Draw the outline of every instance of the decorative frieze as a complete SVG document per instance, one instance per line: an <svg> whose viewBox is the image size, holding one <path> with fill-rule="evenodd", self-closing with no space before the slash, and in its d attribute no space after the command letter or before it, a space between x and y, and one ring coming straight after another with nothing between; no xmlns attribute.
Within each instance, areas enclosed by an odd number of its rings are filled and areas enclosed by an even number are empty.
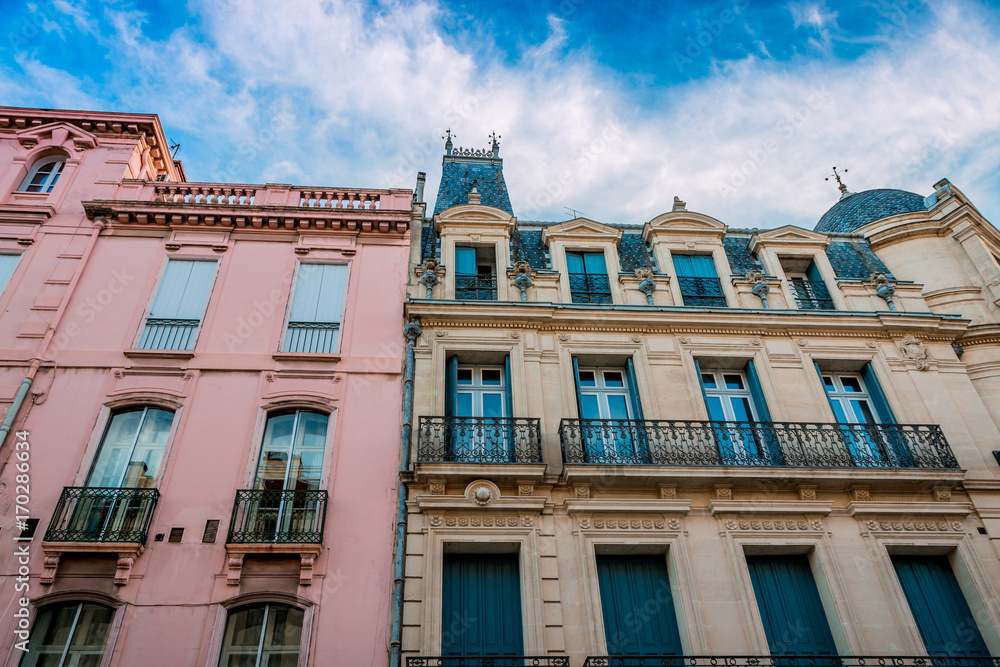
<svg viewBox="0 0 1000 667"><path fill-rule="evenodd" d="M623 530L627 531L642 530L666 530L679 531L683 527L680 519L676 518L665 519L661 518L603 518L581 517L577 523L580 529L587 530L595 529L600 530Z"/></svg>
<svg viewBox="0 0 1000 667"><path fill-rule="evenodd" d="M911 521L880 521L872 519L859 520L862 532L872 531L889 532L964 532L964 526L962 522L955 520L949 522L942 516L938 519Z"/></svg>
<svg viewBox="0 0 1000 667"><path fill-rule="evenodd" d="M825 525L823 521L818 519L804 519L748 520L726 519L723 523L726 530L733 531L738 530L769 531L825 531Z"/></svg>
<svg viewBox="0 0 1000 667"><path fill-rule="evenodd" d="M429 517L428 522L431 527L438 528L444 526L451 528L503 528L534 527L534 518L530 516L502 515L497 516L491 515L448 515L433 515Z"/></svg>

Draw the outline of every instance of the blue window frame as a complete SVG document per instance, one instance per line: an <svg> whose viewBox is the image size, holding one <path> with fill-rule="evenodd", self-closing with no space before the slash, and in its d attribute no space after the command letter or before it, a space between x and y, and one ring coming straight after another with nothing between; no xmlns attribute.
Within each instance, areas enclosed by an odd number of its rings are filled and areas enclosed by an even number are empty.
<svg viewBox="0 0 1000 667"><path fill-rule="evenodd" d="M927 651L931 656L965 657L990 656L989 652L973 615L946 556L892 556L892 562Z"/></svg>
<svg viewBox="0 0 1000 667"><path fill-rule="evenodd" d="M138 349L177 350L193 350L214 281L216 269L216 261L170 259L167 263L138 344Z"/></svg>
<svg viewBox="0 0 1000 667"><path fill-rule="evenodd" d="M721 370L710 367L703 368L697 359L695 364L710 421L719 423L712 426L721 463L728 465L782 465L784 461L779 442L770 428L761 428L757 424L771 422L771 418L753 361L748 361L741 370Z"/></svg>
<svg viewBox="0 0 1000 667"><path fill-rule="evenodd" d="M712 307L727 307L726 299L715 266L712 255L673 255L673 262L681 292L684 306Z"/></svg>
<svg viewBox="0 0 1000 667"><path fill-rule="evenodd" d="M771 655L807 656L812 655L828 656L836 655L837 651L808 560L806 555L778 556L748 556L746 558L755 595Z"/></svg>
<svg viewBox="0 0 1000 667"><path fill-rule="evenodd" d="M523 631L518 558L517 554L444 554L442 588L442 633L441 656L483 656L506 657L523 655Z"/></svg>
<svg viewBox="0 0 1000 667"><path fill-rule="evenodd" d="M297 353L335 353L339 348L339 334L346 296L348 276L348 265L337 264L301 263L298 268L286 329L283 351Z"/></svg>
<svg viewBox="0 0 1000 667"><path fill-rule="evenodd" d="M456 259L455 282L455 298L461 300L497 300L497 277L495 271L495 263L487 249L467 246L455 246Z"/></svg>
<svg viewBox="0 0 1000 667"><path fill-rule="evenodd" d="M572 303L612 304L612 300L609 279L604 254L600 252L584 252L566 251L566 258Z"/></svg>
<svg viewBox="0 0 1000 667"><path fill-rule="evenodd" d="M597 555L597 569L608 656L647 656L682 655L682 650L665 556Z"/></svg>
<svg viewBox="0 0 1000 667"><path fill-rule="evenodd" d="M575 356L573 362L585 457L588 462L607 463L649 462L649 453L644 429L642 425L643 415L639 398L633 360L629 357L623 367L599 367L581 368Z"/></svg>
<svg viewBox="0 0 1000 667"><path fill-rule="evenodd" d="M457 356L451 354L446 361L446 388L445 413L448 420L448 434L449 460L461 461L467 459L479 462L512 462L516 460L515 439L510 422L507 418L512 416L512 391L510 357L506 355L503 365L482 365L460 364Z"/></svg>

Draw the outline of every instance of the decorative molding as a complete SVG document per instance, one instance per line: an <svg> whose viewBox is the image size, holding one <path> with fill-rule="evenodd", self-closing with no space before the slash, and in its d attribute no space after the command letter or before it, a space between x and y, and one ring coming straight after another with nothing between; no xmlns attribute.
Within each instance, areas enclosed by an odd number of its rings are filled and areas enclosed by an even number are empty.
<svg viewBox="0 0 1000 667"><path fill-rule="evenodd" d="M819 519L806 520L808 519L748 520L726 519L723 523L724 528L729 531L743 530L762 531L794 531L799 532L803 531L820 532L825 531L825 526L823 521Z"/></svg>
<svg viewBox="0 0 1000 667"><path fill-rule="evenodd" d="M935 519L944 516L958 517L964 519L972 513L973 507L971 503L965 502L921 501L899 502L885 502L870 501L862 503L849 502L847 506L848 513L852 516L880 519L887 515L897 521L907 518L928 517Z"/></svg>
<svg viewBox="0 0 1000 667"><path fill-rule="evenodd" d="M855 502L870 502L870 491L868 487L851 487L850 492L852 497Z"/></svg>
<svg viewBox="0 0 1000 667"><path fill-rule="evenodd" d="M805 501L816 501L816 485L798 485L797 492L800 500Z"/></svg>
<svg viewBox="0 0 1000 667"><path fill-rule="evenodd" d="M715 499L722 501L732 501L733 498L731 485L714 485Z"/></svg>
<svg viewBox="0 0 1000 667"><path fill-rule="evenodd" d="M922 341L912 334L907 334L903 339L901 344L899 350L904 360L912 361L918 370L924 371L929 368L927 351Z"/></svg>
<svg viewBox="0 0 1000 667"><path fill-rule="evenodd" d="M591 497L590 492L590 486L576 486L574 490L574 494L575 498L582 499L588 499Z"/></svg>
<svg viewBox="0 0 1000 667"><path fill-rule="evenodd" d="M661 484L659 487L659 495L660 499L667 500L673 500L677 498L677 486L673 485Z"/></svg>
<svg viewBox="0 0 1000 667"><path fill-rule="evenodd" d="M710 500L709 505L709 510L712 515L725 514L751 515L770 514L798 514L827 516L832 512L833 503L829 501L782 500Z"/></svg>
<svg viewBox="0 0 1000 667"><path fill-rule="evenodd" d="M619 518L594 518L582 517L576 522L579 528L585 530L642 530L646 531L655 530L662 530L679 531L683 529L683 522L677 518L664 519L660 518L639 518L635 517Z"/></svg>
<svg viewBox="0 0 1000 667"><path fill-rule="evenodd" d="M533 483L518 483L518 495L523 497L528 496L533 496L535 488Z"/></svg>
<svg viewBox="0 0 1000 667"><path fill-rule="evenodd" d="M444 481L433 481L428 484L429 492L433 495L445 495L446 485Z"/></svg>
<svg viewBox="0 0 1000 667"><path fill-rule="evenodd" d="M955 520L950 522L943 518L936 520L900 521L879 521L872 519L858 519L862 532L964 532L963 522Z"/></svg>

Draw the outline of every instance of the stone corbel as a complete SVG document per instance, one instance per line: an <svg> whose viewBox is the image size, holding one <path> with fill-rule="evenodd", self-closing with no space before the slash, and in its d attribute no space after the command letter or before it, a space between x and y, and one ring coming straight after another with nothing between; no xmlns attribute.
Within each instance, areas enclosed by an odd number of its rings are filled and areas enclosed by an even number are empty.
<svg viewBox="0 0 1000 667"><path fill-rule="evenodd" d="M113 583L117 586L123 586L128 584L136 559L144 552L144 546L130 543L51 543L43 543L42 549L44 554L43 569L39 580L42 585L49 585L54 583L63 553L100 554L106 556L114 555L116 559L116 570Z"/></svg>
<svg viewBox="0 0 1000 667"><path fill-rule="evenodd" d="M426 298L433 298L433 289L441 280L445 274L444 269L436 259L427 259L422 264L417 266L415 270L418 280L426 289Z"/></svg>
<svg viewBox="0 0 1000 667"><path fill-rule="evenodd" d="M120 552L118 555L117 566L114 578L114 584L118 586L123 586L127 584L130 578L131 572L135 562L136 552Z"/></svg>
<svg viewBox="0 0 1000 667"><path fill-rule="evenodd" d="M879 272L872 274L870 281L874 287L877 295L885 301L891 311L896 311L897 309L893 300L893 296L895 293L895 287L889 281L887 277L884 273Z"/></svg>
<svg viewBox="0 0 1000 667"><path fill-rule="evenodd" d="M230 552L227 563L228 568L227 573L227 584L233 586L239 586L245 554Z"/></svg>
<svg viewBox="0 0 1000 667"><path fill-rule="evenodd" d="M300 556L300 569L299 582L300 586L308 586L312 584L313 575L315 560L315 553L302 553Z"/></svg>
<svg viewBox="0 0 1000 667"><path fill-rule="evenodd" d="M527 288L533 286L533 281L534 273L527 261L520 260L516 262L512 268L508 273L508 277L512 277L512 284L520 290L520 299L523 303L527 301Z"/></svg>
<svg viewBox="0 0 1000 667"><path fill-rule="evenodd" d="M54 581L59 565L61 557L61 552L55 551L54 552L44 551L43 571L39 580L42 585L51 585Z"/></svg>
<svg viewBox="0 0 1000 667"><path fill-rule="evenodd" d="M641 267L636 269L632 275L624 273L619 274L619 282L626 290L633 289L643 293L646 299L647 305L654 305L653 295L656 291L669 285L669 276L656 274L653 269L646 267Z"/></svg>

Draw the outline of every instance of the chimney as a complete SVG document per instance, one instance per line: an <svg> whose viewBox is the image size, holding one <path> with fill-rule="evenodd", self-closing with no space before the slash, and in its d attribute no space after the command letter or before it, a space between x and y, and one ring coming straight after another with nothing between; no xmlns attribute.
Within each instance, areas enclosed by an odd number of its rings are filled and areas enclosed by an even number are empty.
<svg viewBox="0 0 1000 667"><path fill-rule="evenodd" d="M415 203L424 203L424 192L426 176L426 172L418 172L417 177L414 198Z"/></svg>

